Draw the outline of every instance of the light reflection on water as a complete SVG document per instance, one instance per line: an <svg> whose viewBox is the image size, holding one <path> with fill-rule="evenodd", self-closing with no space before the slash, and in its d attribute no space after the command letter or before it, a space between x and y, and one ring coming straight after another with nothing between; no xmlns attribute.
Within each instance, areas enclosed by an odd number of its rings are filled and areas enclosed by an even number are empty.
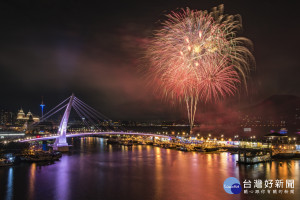
<svg viewBox="0 0 300 200"><path fill-rule="evenodd" d="M8 200L12 200L13 198L13 169L11 166L8 171L7 182L6 198L4 199ZM2 190L2 187L1 188Z"/></svg>
<svg viewBox="0 0 300 200"><path fill-rule="evenodd" d="M184 152L145 145L139 145L131 147L107 145L104 139L96 138L76 138L72 140L74 146L73 151L63 156L61 160L51 165L31 164L23 164L12 167L0 168L0 199L57 199L61 200L68 199L150 199L182 199L186 200L201 199L264 199L300 199L300 185L299 181L300 173L300 161L296 160L276 162L252 165L236 165L237 156L228 153L210 154L191 152ZM242 194L234 195L227 194L223 189L223 181L229 177L236 177L242 182L246 179L274 179L295 179L295 195L267 195L246 195Z"/></svg>
<svg viewBox="0 0 300 200"><path fill-rule="evenodd" d="M35 183L36 167L36 163L32 163L29 170L29 177L28 175L29 181L29 191L28 198L31 199L32 199L34 195Z"/></svg>

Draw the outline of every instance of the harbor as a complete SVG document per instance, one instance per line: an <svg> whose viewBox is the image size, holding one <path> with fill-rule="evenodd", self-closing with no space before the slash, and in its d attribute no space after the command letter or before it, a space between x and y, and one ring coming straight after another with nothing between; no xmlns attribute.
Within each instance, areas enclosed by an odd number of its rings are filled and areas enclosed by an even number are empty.
<svg viewBox="0 0 300 200"><path fill-rule="evenodd" d="M70 139L71 149L70 153L64 153L60 159L52 164L41 162L23 162L12 167L2 167L0 187L4 189L0 190L0 198L5 199L9 194L18 200L25 196L32 199L39 199L50 200L54 198L59 199L75 199L79 197L83 199L121 199L125 196L129 199L143 199L147 200L158 199L194 199L203 198L210 199L213 192L215 199L231 200L232 196L225 196L223 191L216 192L215 187L221 187L225 179L232 174L239 174L240 179L254 179L258 176L262 179L288 179L292 176L295 180L295 191L299 191L299 160L294 159L268 162L251 165L237 164L238 154L224 153L200 153L195 151L187 152L150 145L141 145L135 144L131 146L119 145L107 145L107 138L91 137ZM290 199L298 199L299 193L293 194L283 194L279 197ZM246 199L247 195L242 193L238 195L241 199ZM7 190L13 185L13 190ZM82 193L82 191L89 191L89 193ZM179 194L185 198L178 198ZM116 188L121 188L115 193Z"/></svg>
<svg viewBox="0 0 300 200"><path fill-rule="evenodd" d="M194 152L208 154L216 154L225 152L238 155L237 163L242 164L254 164L264 162L269 162L275 159L300 159L300 144L299 146L296 139L292 144L284 141L278 142L278 141L271 143L268 141L258 140L252 141L254 140L248 141L243 139L239 140L233 140L230 138L219 137L221 138L203 137L178 137L170 136L166 137L150 136L115 135L114 135L92 135L88 137L97 137L104 138L108 146L109 145L118 145L130 147L140 145L150 145L156 147L186 152ZM60 159L63 154L53 148L53 140L38 141L27 143L15 143L20 139L8 142L6 141L1 144L8 147L7 148L2 150L2 161L0 165L7 166L20 162L27 162L56 161ZM71 139L77 140L81 138L88 138L86 137L81 137L77 138L75 137ZM9 147L14 145L18 147ZM71 144L69 149L72 149Z"/></svg>

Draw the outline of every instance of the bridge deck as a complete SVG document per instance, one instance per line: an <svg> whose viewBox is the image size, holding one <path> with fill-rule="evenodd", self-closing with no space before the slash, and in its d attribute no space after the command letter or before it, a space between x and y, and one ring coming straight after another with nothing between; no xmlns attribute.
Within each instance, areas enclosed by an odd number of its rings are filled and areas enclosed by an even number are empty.
<svg viewBox="0 0 300 200"><path fill-rule="evenodd" d="M96 135L128 135L145 136L150 136L166 138L170 138L170 136L162 135L147 133L123 132L91 132L89 133L70 133L65 136L68 137L80 137ZM47 136L38 138L22 139L18 141L20 142L24 142L37 141L48 140L55 139L60 136L58 135L50 135L52 136Z"/></svg>

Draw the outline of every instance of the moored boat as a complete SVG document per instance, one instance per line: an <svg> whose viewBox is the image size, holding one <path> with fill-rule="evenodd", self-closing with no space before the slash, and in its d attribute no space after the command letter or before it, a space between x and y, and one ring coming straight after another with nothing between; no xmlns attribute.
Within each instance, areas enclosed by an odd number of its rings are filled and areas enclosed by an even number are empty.
<svg viewBox="0 0 300 200"><path fill-rule="evenodd" d="M207 152L217 152L219 148L215 147L211 147L203 149Z"/></svg>
<svg viewBox="0 0 300 200"><path fill-rule="evenodd" d="M140 145L145 145L147 144L143 141L138 141L137 144Z"/></svg>
<svg viewBox="0 0 300 200"><path fill-rule="evenodd" d="M195 147L195 150L198 152L206 152L206 150L205 150L201 147Z"/></svg>
<svg viewBox="0 0 300 200"><path fill-rule="evenodd" d="M131 140L127 140L129 141L124 141L122 144L122 145L127 146L133 146L133 141Z"/></svg>
<svg viewBox="0 0 300 200"><path fill-rule="evenodd" d="M10 166L13 165L13 161L12 163L9 159L4 158L0 158L0 167L6 166Z"/></svg>
<svg viewBox="0 0 300 200"><path fill-rule="evenodd" d="M43 152L37 151L39 152L34 152L33 154L29 154L21 156L21 160L23 161L32 162L51 161L55 161L59 160L62 156L63 155L59 152L53 152L51 153L47 152Z"/></svg>
<svg viewBox="0 0 300 200"><path fill-rule="evenodd" d="M222 148L218 149L219 152L227 152L227 150Z"/></svg>
<svg viewBox="0 0 300 200"><path fill-rule="evenodd" d="M119 144L119 139L117 138L112 138L114 137L110 138L107 140L107 144Z"/></svg>

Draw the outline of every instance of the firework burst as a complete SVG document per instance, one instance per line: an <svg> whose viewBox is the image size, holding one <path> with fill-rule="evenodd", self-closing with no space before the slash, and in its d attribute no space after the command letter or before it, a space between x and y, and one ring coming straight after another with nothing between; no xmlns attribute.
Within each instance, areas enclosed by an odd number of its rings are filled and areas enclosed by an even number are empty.
<svg viewBox="0 0 300 200"><path fill-rule="evenodd" d="M223 4L217 8L214 8L212 12L191 10L188 8L179 12L173 12L166 16L169 18L162 24L163 28L157 31L148 48L147 56L151 62L151 66L149 72L150 77L166 97L177 100L181 102L185 101L187 108L190 125L192 130L196 110L198 101L216 101L229 95L234 95L241 83L246 83L246 78L250 68L249 62L255 60L246 45L251 44L250 40L241 37L237 37L237 33L241 28L241 19L239 15L223 15Z"/></svg>

